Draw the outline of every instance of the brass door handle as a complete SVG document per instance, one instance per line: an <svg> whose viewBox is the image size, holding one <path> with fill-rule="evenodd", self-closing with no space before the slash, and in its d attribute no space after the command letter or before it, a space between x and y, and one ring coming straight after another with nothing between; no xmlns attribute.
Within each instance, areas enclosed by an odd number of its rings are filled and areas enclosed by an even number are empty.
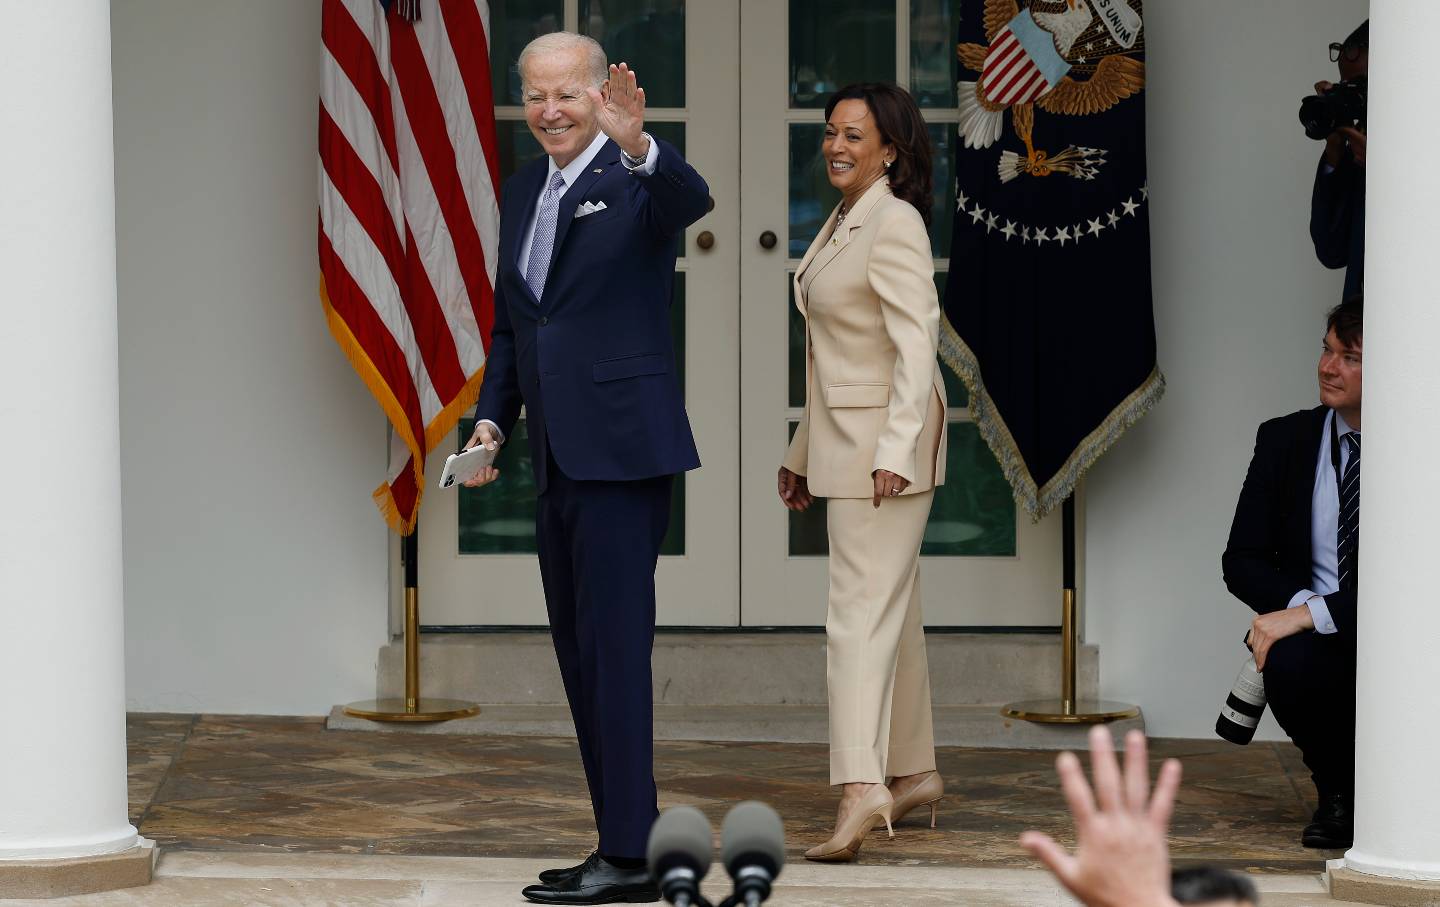
<svg viewBox="0 0 1440 907"><path fill-rule="evenodd" d="M766 230L759 236L759 243L764 249L769 250L775 248L778 240L776 234L772 231Z"/></svg>
<svg viewBox="0 0 1440 907"><path fill-rule="evenodd" d="M715 238L712 232L707 230L700 233L696 238L696 245L702 250L708 251L715 245Z"/></svg>

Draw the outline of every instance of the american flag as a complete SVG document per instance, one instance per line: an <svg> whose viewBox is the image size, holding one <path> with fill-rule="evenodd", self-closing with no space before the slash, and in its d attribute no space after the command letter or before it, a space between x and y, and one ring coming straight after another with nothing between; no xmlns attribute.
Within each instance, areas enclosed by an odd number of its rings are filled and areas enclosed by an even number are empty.
<svg viewBox="0 0 1440 907"><path fill-rule="evenodd" d="M1023 10L996 34L989 48L981 80L985 98L996 105L1019 105L1033 101L1053 88L1071 67L1057 51L1051 34L1038 26L1028 10Z"/></svg>
<svg viewBox="0 0 1440 907"><path fill-rule="evenodd" d="M424 456L446 437L477 397L490 340L499 225L497 143L487 38L489 6L481 0L323 0L321 90L319 116L319 229L320 293L330 330L387 415L393 428L387 477L372 495L391 527L402 534L413 532L424 483Z"/></svg>

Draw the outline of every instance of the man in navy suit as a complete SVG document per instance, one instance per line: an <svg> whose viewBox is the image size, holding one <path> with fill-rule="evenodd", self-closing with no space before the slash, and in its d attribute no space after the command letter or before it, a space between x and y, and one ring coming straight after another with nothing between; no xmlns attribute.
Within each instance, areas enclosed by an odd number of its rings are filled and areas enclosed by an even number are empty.
<svg viewBox="0 0 1440 907"><path fill-rule="evenodd" d="M1349 848L1353 834L1356 650L1363 367L1363 298L1356 295L1331 311L1317 371L1321 406L1267 421L1260 426L1222 561L1223 577L1230 591L1256 612L1247 640L1264 681L1268 702L1279 724L1298 747L1316 785L1319 807L1300 837L1305 847Z"/></svg>
<svg viewBox="0 0 1440 907"><path fill-rule="evenodd" d="M668 523L672 476L700 466L686 412L671 338L669 314L678 234L708 211L708 186L675 149L643 132L645 96L627 65L609 66L599 43L581 35L554 33L533 40L518 58L526 121L547 155L523 167L503 187L492 343L471 442L495 449L510 434L525 404L537 489L537 546L552 636L577 735L599 834L598 850L579 866L547 871L523 895L540 903L589 904L659 900L643 859L650 827L657 814L653 767L651 656L655 619L654 571ZM499 477L491 466L468 484L483 485Z"/></svg>

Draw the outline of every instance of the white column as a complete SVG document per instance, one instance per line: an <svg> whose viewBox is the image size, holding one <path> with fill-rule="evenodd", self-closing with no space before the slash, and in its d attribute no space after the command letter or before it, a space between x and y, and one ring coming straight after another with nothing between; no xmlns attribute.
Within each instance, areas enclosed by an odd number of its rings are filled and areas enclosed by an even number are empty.
<svg viewBox="0 0 1440 907"><path fill-rule="evenodd" d="M1440 34L1440 5L1404 0L1372 0L1367 184L1366 289L1359 625L1358 640L1356 836L1345 859L1348 870L1395 879L1440 879L1440 724L1436 719L1436 694L1440 687L1440 576L1435 572L1440 541L1440 294L1436 284L1440 255L1440 170L1427 161L1440 147L1440 117L1436 113L1433 83L1434 38Z"/></svg>
<svg viewBox="0 0 1440 907"><path fill-rule="evenodd" d="M0 379L0 690L4 690L0 737L0 863L98 855L126 850L138 844L127 818L122 598L117 329L109 0L0 1L0 124Z"/></svg>

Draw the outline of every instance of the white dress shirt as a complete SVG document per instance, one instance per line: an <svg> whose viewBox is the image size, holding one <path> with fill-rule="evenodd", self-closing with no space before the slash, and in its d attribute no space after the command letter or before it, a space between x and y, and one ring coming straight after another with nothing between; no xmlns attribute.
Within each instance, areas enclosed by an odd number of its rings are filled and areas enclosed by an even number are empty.
<svg viewBox="0 0 1440 907"><path fill-rule="evenodd" d="M586 170L610 137L600 130L590 144L569 164L562 168L557 165L553 157L549 159L545 178L541 184L541 190L525 227L517 261L518 268L522 276L526 273L534 237L540 202L555 173L561 174L564 183L561 198ZM647 133L642 133L650 144L642 165L632 168L622 152L622 164L633 173L648 175L655 173L658 157L658 143ZM493 421L484 418L479 424L488 424L499 443L505 443L505 437Z"/></svg>
<svg viewBox="0 0 1440 907"><path fill-rule="evenodd" d="M1311 540L1312 564L1311 587L1296 592L1287 607L1292 608L1307 605L1311 612L1316 632L1323 634L1334 634L1337 630L1323 596L1338 591L1338 546L1339 490L1331 455L1332 433L1337 432L1340 440L1340 474L1344 476L1349 460L1349 446L1342 439L1353 430L1337 412L1332 411L1326 420L1317 457L1312 497Z"/></svg>

